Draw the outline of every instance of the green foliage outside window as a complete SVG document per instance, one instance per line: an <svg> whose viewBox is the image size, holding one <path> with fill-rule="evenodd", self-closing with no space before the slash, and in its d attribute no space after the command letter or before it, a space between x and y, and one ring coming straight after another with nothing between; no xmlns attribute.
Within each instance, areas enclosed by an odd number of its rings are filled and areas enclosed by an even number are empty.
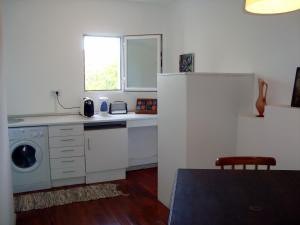
<svg viewBox="0 0 300 225"><path fill-rule="evenodd" d="M115 64L109 65L105 67L102 71L86 71L85 76L85 88L87 91L100 90L116 90L120 89L120 83L119 70L117 62Z"/></svg>
<svg viewBox="0 0 300 225"><path fill-rule="evenodd" d="M84 36L84 46L85 80L85 91L99 91L120 90L121 85L120 78L120 56L121 52L120 47L120 37L106 37L88 36Z"/></svg>

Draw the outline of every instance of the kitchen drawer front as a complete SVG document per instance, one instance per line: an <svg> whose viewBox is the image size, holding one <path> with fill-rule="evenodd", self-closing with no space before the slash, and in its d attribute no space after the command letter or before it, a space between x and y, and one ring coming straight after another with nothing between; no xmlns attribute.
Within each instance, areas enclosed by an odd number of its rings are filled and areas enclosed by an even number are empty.
<svg viewBox="0 0 300 225"><path fill-rule="evenodd" d="M55 126L49 126L49 137L53 137L68 136L76 136L83 135L84 131L83 126L83 124L79 124L77 125L73 125Z"/></svg>
<svg viewBox="0 0 300 225"><path fill-rule="evenodd" d="M55 159L51 159L50 164L51 162L51 169L69 168L85 168L85 161L84 157L71 157L69 158L63 158Z"/></svg>
<svg viewBox="0 0 300 225"><path fill-rule="evenodd" d="M53 137L49 138L49 144L50 148L65 147L80 146L84 146L84 136L67 136L65 137Z"/></svg>
<svg viewBox="0 0 300 225"><path fill-rule="evenodd" d="M84 168L78 168L75 167L71 168L67 168L51 169L51 178L54 179L63 179L67 178L80 177L85 176L85 172Z"/></svg>
<svg viewBox="0 0 300 225"><path fill-rule="evenodd" d="M84 156L84 147L82 146L78 147L70 147L54 148L50 149L50 158L56 158L69 157L73 157Z"/></svg>

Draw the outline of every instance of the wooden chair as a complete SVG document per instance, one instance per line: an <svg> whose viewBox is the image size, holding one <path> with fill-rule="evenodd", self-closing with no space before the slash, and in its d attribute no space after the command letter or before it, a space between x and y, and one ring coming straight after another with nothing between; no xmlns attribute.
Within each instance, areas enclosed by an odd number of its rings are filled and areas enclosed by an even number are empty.
<svg viewBox="0 0 300 225"><path fill-rule="evenodd" d="M274 166L276 165L276 161L275 158L271 157L256 157L242 156L238 156L236 157L221 157L217 159L215 164L216 166L220 166L223 171L225 165L226 166L232 166L230 167L234 170L236 165L243 165L243 169L246 170L246 165L253 165L255 166L255 170L258 170L258 166L260 165L264 165L267 166L267 170L270 170L270 166Z"/></svg>

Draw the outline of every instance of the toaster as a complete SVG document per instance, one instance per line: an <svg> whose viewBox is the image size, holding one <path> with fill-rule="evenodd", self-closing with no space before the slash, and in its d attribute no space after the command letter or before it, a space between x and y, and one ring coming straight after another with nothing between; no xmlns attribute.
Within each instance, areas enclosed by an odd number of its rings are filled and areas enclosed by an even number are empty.
<svg viewBox="0 0 300 225"><path fill-rule="evenodd" d="M109 112L111 114L127 114L128 110L127 112L127 103L122 101L116 101L112 103L110 103Z"/></svg>
<svg viewBox="0 0 300 225"><path fill-rule="evenodd" d="M84 97L80 107L80 114L83 116L88 117L92 117L94 114L94 104L93 100L87 97Z"/></svg>

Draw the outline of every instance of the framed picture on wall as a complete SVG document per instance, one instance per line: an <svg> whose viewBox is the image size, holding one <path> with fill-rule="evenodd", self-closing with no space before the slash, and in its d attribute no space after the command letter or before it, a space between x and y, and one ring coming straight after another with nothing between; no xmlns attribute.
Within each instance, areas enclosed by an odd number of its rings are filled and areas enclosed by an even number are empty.
<svg viewBox="0 0 300 225"><path fill-rule="evenodd" d="M184 54L179 56L179 72L194 72L194 54L190 54L192 53L188 54Z"/></svg>
<svg viewBox="0 0 300 225"><path fill-rule="evenodd" d="M300 107L300 67L298 67L296 73L294 85L292 100L291 105L293 107Z"/></svg>

